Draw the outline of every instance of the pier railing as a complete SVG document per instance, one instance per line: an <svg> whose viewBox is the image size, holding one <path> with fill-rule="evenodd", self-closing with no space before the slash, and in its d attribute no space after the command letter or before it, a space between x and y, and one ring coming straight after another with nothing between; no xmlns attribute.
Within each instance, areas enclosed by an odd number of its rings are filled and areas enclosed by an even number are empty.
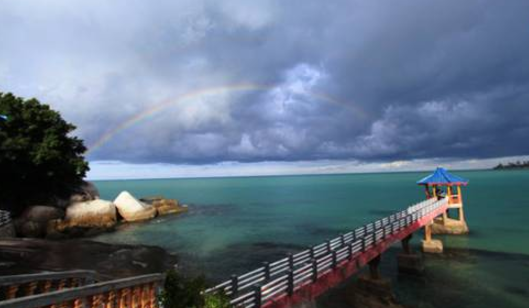
<svg viewBox="0 0 529 308"><path fill-rule="evenodd" d="M154 308L158 307L158 296L165 277L163 274L152 274L127 278L103 282L67 289L6 300L0 302L0 308L35 308L44 307L77 308L98 308L102 307L109 308Z"/></svg>
<svg viewBox="0 0 529 308"><path fill-rule="evenodd" d="M261 267L240 276L233 275L230 280L224 282L206 291L207 292L216 292L221 291L231 298L231 304L236 307L250 308L263 306L282 296L291 296L295 290L317 281L319 277L337 268L340 263L350 261L385 239L389 236L401 231L448 203L446 198L439 200L432 198L411 206L404 210L351 231L343 234L338 237L295 254L291 254L280 260L270 263L264 263Z"/></svg>
<svg viewBox="0 0 529 308"><path fill-rule="evenodd" d="M74 271L53 272L7 276L0 276L0 298L2 300L28 296L76 287L94 283L97 279L97 273L93 271L81 270L72 270Z"/></svg>
<svg viewBox="0 0 529 308"><path fill-rule="evenodd" d="M1 227L11 222L11 217L10 212L4 210L0 210L0 227Z"/></svg>

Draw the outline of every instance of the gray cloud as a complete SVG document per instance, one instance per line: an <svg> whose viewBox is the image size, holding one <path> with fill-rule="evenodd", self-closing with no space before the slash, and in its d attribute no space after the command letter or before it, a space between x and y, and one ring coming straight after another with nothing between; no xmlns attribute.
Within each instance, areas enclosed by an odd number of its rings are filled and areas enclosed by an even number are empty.
<svg viewBox="0 0 529 308"><path fill-rule="evenodd" d="M50 104L78 126L77 133L89 146L130 119L165 101L175 102L120 132L88 155L91 160L119 160L128 162L209 163L224 161L303 161L324 159L376 161L437 158L477 158L529 154L529 144L523 141L529 134L529 77L528 2L523 0L502 2L486 0L452 1L312 1L91 1L13 1L1 3L0 91L11 91L19 95L36 97ZM257 90L217 91L175 99L202 89L248 83L264 85Z"/></svg>

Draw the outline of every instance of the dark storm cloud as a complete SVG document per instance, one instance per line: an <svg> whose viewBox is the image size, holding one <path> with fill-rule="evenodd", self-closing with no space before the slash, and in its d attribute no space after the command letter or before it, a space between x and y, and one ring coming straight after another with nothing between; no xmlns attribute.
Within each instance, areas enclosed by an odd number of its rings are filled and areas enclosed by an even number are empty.
<svg viewBox="0 0 529 308"><path fill-rule="evenodd" d="M129 119L160 103L200 89L246 83L267 85L257 91L223 91L178 102L116 134L88 156L93 160L119 160L133 162L205 163L232 160L240 161L337 159L392 160L435 158L476 158L529 154L529 145L525 140L529 132L529 3L525 1L420 1L185 1L52 1L45 4L38 1L3 1L0 11L2 46L0 50L0 90L39 98L56 108L79 127L78 134L90 145Z"/></svg>

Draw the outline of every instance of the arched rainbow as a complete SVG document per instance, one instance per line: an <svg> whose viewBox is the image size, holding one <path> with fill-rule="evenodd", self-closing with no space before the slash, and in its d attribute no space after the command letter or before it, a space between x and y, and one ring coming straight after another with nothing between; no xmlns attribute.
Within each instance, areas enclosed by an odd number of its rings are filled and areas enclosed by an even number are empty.
<svg viewBox="0 0 529 308"><path fill-rule="evenodd" d="M153 116L165 109L175 104L187 101L199 97L227 93L227 92L256 91L269 90L275 88L272 86L254 84L235 84L237 85L232 85L206 88L188 92L174 98L162 101L162 102L150 107L135 115L129 118L104 134L93 144L89 146L88 150L85 154L87 155L101 147L110 140L117 134L127 129L140 123L144 120ZM303 92L306 95L328 103L340 105L341 106L350 109L358 116L365 117L365 112L357 106L339 101L327 95L311 92Z"/></svg>

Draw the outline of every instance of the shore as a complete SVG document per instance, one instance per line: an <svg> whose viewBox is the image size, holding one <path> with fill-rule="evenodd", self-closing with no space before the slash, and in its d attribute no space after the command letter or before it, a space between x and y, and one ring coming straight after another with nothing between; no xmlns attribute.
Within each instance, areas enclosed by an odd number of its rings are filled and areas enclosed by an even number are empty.
<svg viewBox="0 0 529 308"><path fill-rule="evenodd" d="M177 257L156 246L138 245L107 244L88 240L74 239L56 241L39 239L13 238L13 239L0 239L0 275L13 275L27 273L36 273L44 271L64 271L78 269L93 270L100 274L102 279L122 278L130 276L164 272L177 264Z"/></svg>

